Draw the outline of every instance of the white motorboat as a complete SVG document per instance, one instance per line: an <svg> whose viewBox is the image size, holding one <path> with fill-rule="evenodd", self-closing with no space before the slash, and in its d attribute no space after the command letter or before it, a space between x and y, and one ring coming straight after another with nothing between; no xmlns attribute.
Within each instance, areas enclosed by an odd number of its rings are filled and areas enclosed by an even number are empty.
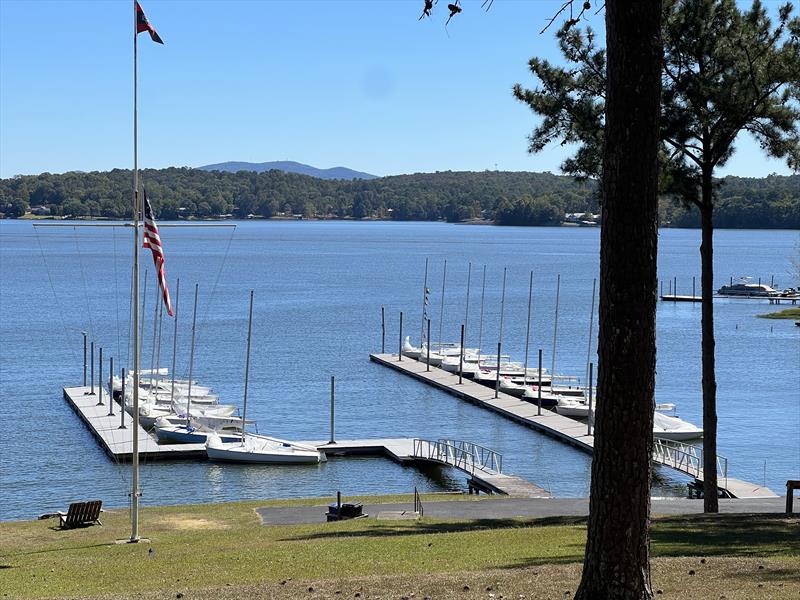
<svg viewBox="0 0 800 600"><path fill-rule="evenodd" d="M676 441L684 441L702 438L703 434L703 429L674 416L668 416L656 411L654 414L654 437L660 439Z"/></svg>

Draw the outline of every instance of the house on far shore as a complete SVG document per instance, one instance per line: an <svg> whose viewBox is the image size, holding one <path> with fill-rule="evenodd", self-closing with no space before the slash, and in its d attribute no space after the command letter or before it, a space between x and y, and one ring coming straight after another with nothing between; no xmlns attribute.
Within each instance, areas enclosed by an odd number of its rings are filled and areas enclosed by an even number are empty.
<svg viewBox="0 0 800 600"><path fill-rule="evenodd" d="M50 208L45 206L35 206L30 208L30 212L32 215L39 216L50 216L51 212Z"/></svg>
<svg viewBox="0 0 800 600"><path fill-rule="evenodd" d="M563 225L591 227L600 226L600 214L594 214L590 212L585 212L583 213L577 212L575 213L566 213L564 219Z"/></svg>

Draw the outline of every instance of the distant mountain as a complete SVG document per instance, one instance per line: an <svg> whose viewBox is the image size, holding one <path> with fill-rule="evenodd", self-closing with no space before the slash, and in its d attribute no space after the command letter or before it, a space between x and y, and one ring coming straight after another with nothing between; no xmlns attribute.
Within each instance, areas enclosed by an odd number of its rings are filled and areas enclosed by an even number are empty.
<svg viewBox="0 0 800 600"><path fill-rule="evenodd" d="M336 167L328 169L321 169L308 165L292 161L276 161L260 163L231 161L198 167L199 170L233 172L244 171L265 172L271 170L279 170L292 173L297 173L328 180L337 179L349 180L354 179L361 179L368 180L377 178L377 176L343 167Z"/></svg>

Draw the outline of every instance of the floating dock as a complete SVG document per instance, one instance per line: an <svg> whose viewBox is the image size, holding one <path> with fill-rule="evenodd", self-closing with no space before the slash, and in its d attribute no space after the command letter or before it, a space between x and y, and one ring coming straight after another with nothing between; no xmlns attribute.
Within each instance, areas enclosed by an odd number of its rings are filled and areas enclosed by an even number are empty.
<svg viewBox="0 0 800 600"><path fill-rule="evenodd" d="M370 360L444 391L449 394L492 411L584 451L593 453L594 436L588 434L587 425L549 410L541 409L541 415L537 405L500 392L495 396L494 390L466 378L462 378L462 383L458 384L458 375L433 366L428 370L426 363L406 357L399 361L398 354L370 354ZM719 475L719 488L727 492L734 498L749 498L778 497L772 491L765 487L748 482ZM697 462L679 449L677 452L654 453L654 462L661 464L702 481L702 471Z"/></svg>
<svg viewBox="0 0 800 600"><path fill-rule="evenodd" d="M715 294L712 299L719 300L755 300L762 301L766 300L771 304L775 304L779 305L783 303L787 303L795 305L800 301L800 295L774 296L747 296L725 295L719 295ZM702 302L702 296L696 295L678 295L669 293L660 295L660 300L664 302Z"/></svg>
<svg viewBox="0 0 800 600"><path fill-rule="evenodd" d="M91 387L72 387L63 389L63 397L84 423L106 453L114 460L123 462L131 460L133 449L133 434L137 434L139 445L139 455L141 459L152 460L198 458L206 458L205 444L177 444L161 445L127 413L124 414L125 429L120 429L122 407L111 399L107 393L103 393L103 404L99 405L99 387L94 388L95 395L90 395ZM113 408L113 415L109 415L110 401Z"/></svg>
<svg viewBox="0 0 800 600"><path fill-rule="evenodd" d="M125 412L124 418L125 428L120 428L122 408L107 395L103 394L103 404L99 404L99 388L94 388L95 394L91 394L91 386L63 388L63 397L84 423L106 453L115 461L124 462L131 460L133 449L133 434L137 435L139 442L139 455L142 460L164 460L207 459L205 444L161 444ZM300 443L317 447L329 456L363 455L384 456L398 463L411 466L423 463L446 465L463 471L470 475L468 482L470 490L480 491L532 498L550 498L550 493L540 487L517 476L504 473L472 463L465 465L463 461L451 460L452 455L445 454L433 455L420 453L423 444L437 443L411 438L386 438L382 439L339 440L334 443L319 441L306 441ZM109 402L113 402L113 415L109 415Z"/></svg>

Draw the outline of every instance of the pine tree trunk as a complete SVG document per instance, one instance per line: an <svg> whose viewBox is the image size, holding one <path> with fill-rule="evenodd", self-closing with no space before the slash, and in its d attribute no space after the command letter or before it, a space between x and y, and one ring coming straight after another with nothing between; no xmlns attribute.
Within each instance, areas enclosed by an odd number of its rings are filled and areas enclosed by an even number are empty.
<svg viewBox="0 0 800 600"><path fill-rule="evenodd" d="M701 322L703 417L704 434L703 438L704 476L703 481L704 511L708 513L718 513L717 444L716 381L715 376L715 341L713 315L713 208L711 169L704 169L701 187L702 194L700 207L702 236L701 251L701 271L702 313Z"/></svg>
<svg viewBox="0 0 800 600"><path fill-rule="evenodd" d="M649 561L649 520L656 347L655 342L658 150L659 136L661 45L661 0L635 1L607 0L606 11L608 52L600 275L598 398L602 398L597 410L588 532L583 574L576 600L645 599L652 598Z"/></svg>

